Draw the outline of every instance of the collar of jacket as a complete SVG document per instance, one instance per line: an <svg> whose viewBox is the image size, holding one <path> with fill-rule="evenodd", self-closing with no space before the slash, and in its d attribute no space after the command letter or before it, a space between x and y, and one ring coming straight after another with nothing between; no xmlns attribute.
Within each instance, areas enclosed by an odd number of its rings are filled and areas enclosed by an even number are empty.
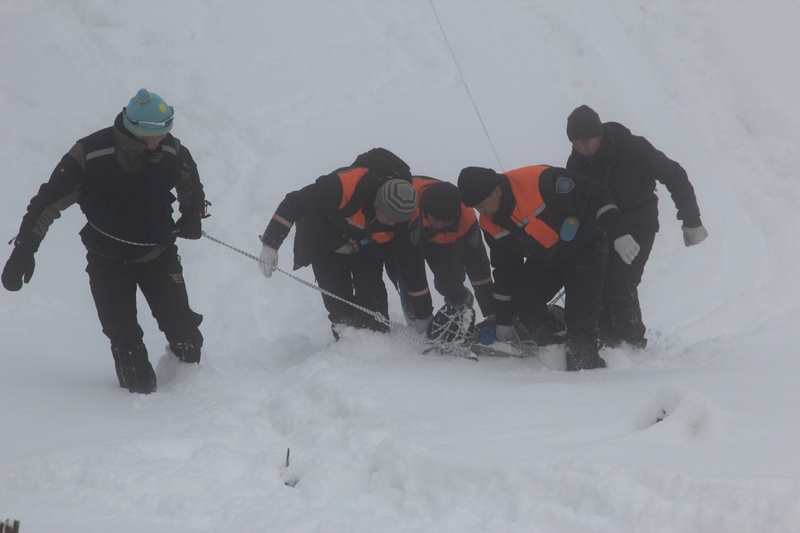
<svg viewBox="0 0 800 533"><path fill-rule="evenodd" d="M516 229L516 225L511 220L511 216L516 206L516 199L509 183L508 178L502 174L498 177L502 195L498 211L491 217L494 223L507 229L512 228Z"/></svg>
<svg viewBox="0 0 800 533"><path fill-rule="evenodd" d="M137 172L142 169L145 163L157 164L165 155L161 146L155 151L147 150L144 142L135 137L123 127L122 116L120 112L115 121L113 131L117 157L122 168L127 172ZM169 133L168 138L172 136Z"/></svg>

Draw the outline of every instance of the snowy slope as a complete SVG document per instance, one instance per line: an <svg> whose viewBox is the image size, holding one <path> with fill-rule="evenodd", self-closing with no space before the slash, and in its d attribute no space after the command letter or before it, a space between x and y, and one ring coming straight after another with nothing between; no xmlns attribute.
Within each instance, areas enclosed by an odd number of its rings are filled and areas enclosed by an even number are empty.
<svg viewBox="0 0 800 533"><path fill-rule="evenodd" d="M193 151L212 207L203 229L234 246L257 254L259 236L282 196L375 146L386 146L410 163L414 172L454 181L463 166L480 165L506 170L529 164L563 165L570 149L564 130L568 113L583 102L645 137L688 169L711 237L699 247L685 248L670 196L661 189L661 229L640 292L651 344L646 351L605 350L606 370L566 374L561 351L549 347L539 358L471 361L430 355L405 337L353 332L334 345L318 293L282 275L264 280L254 261L207 240L179 242L193 307L204 315L205 352L200 367L179 366L164 352L165 343L142 299L140 317L159 380L159 392L143 397L120 390L88 290L83 249L77 233L85 221L75 206L56 221L38 253L35 276L19 293L0 292L0 519L20 519L23 531L395 531L800 532L799 297L800 188L797 184L800 75L790 59L800 56L800 4L786 0L675 2L637 0L495 1L448 0L114 1L3 0L0 4L0 226L7 241L14 236L28 201L75 140L107 125L142 85L158 93L178 110L173 133ZM281 249L281 267L291 268L291 246ZM401 321L398 298L392 294L392 319ZM313 282L309 268L297 275Z"/></svg>

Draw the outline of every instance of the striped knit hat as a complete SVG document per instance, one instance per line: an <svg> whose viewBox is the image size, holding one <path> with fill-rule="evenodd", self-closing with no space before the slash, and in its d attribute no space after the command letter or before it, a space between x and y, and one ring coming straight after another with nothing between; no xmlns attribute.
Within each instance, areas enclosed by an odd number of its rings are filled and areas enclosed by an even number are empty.
<svg viewBox="0 0 800 533"><path fill-rule="evenodd" d="M375 200L377 207L391 220L395 222L406 222L410 220L417 206L417 193L413 186L405 180L399 179L388 179L378 190Z"/></svg>

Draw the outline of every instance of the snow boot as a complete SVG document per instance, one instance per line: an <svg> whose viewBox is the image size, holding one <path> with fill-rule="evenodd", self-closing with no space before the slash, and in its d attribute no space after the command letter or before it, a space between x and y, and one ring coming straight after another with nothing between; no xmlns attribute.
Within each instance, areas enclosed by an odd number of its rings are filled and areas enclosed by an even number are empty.
<svg viewBox="0 0 800 533"><path fill-rule="evenodd" d="M198 329L187 338L178 340L173 338L168 338L170 349L179 360L186 363L199 363L201 358L201 350L204 338Z"/></svg>
<svg viewBox="0 0 800 533"><path fill-rule="evenodd" d="M566 371L572 371L598 369L606 367L606 363L599 355L596 350L581 349L577 349L568 342L566 343Z"/></svg>
<svg viewBox="0 0 800 533"><path fill-rule="evenodd" d="M471 306L463 305L454 306L446 303L432 318L428 324L426 334L426 338L434 342L443 343L465 344L471 342L475 336L475 311Z"/></svg>
<svg viewBox="0 0 800 533"><path fill-rule="evenodd" d="M145 345L140 342L133 345L124 345L112 346L112 353L114 358L116 371L120 386L134 393L148 394L155 391L157 387L156 375L149 361Z"/></svg>

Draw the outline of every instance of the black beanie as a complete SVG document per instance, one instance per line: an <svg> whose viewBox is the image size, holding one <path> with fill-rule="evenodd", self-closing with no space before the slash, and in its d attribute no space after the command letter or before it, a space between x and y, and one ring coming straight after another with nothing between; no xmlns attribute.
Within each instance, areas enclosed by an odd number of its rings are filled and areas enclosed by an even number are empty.
<svg viewBox="0 0 800 533"><path fill-rule="evenodd" d="M458 180L458 188L464 205L468 207L472 207L480 203L488 197L499 184L498 174L494 170L480 167L465 167L460 173Z"/></svg>
<svg viewBox="0 0 800 533"><path fill-rule="evenodd" d="M442 222L449 222L457 219L461 211L461 197L458 189L454 184L447 182L439 182L430 185L423 195L423 206L425 211L428 216Z"/></svg>
<svg viewBox="0 0 800 533"><path fill-rule="evenodd" d="M569 116L567 122L567 136L570 141L583 140L603 136L604 132L603 125L598 115L593 109L586 105L581 105L574 110Z"/></svg>

